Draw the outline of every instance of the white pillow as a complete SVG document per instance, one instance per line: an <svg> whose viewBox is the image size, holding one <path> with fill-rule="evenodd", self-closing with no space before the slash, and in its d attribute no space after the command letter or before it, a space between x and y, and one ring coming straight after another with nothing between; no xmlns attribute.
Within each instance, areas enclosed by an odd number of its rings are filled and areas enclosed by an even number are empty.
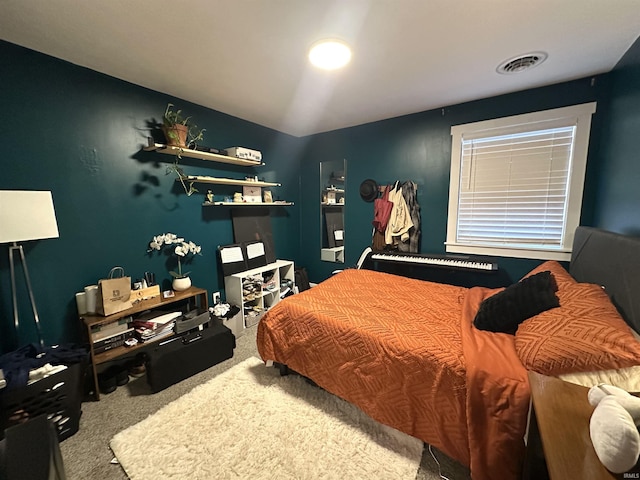
<svg viewBox="0 0 640 480"><path fill-rule="evenodd" d="M558 375L558 378L568 382L588 387L591 387L602 383L619 387L628 392L640 392L640 366L634 366L625 368L564 374Z"/></svg>

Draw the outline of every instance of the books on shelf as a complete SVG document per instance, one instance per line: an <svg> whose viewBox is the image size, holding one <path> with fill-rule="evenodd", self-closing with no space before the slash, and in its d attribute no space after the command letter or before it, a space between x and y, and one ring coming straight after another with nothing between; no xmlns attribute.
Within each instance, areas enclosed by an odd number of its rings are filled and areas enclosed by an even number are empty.
<svg viewBox="0 0 640 480"><path fill-rule="evenodd" d="M148 329L143 327L135 329L136 336L141 343L156 341L174 334L175 320L166 325L162 328L155 330Z"/></svg>
<svg viewBox="0 0 640 480"><path fill-rule="evenodd" d="M144 314L132 321L132 326L134 327L136 336L140 342L146 342L153 341L170 336L173 332L175 325L175 320L183 315L181 311L167 313L151 312Z"/></svg>

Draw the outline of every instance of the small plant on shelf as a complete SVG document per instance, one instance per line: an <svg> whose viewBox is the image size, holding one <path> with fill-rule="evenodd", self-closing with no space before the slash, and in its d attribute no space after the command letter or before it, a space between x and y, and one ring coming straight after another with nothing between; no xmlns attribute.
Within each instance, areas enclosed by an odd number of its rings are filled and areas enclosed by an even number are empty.
<svg viewBox="0 0 640 480"><path fill-rule="evenodd" d="M198 142L203 139L203 135L206 129L198 129L197 126L190 122L191 116L184 117L182 110L174 110L174 104L168 103L163 116L163 121L162 128L168 145L179 147L175 163L167 167L166 174L175 174L179 180L186 194L190 196L198 191L194 186L194 182L185 182L186 175L178 163L182 158L183 148L195 148Z"/></svg>
<svg viewBox="0 0 640 480"><path fill-rule="evenodd" d="M168 103L163 116L163 122L162 127L168 145L188 148L191 146L195 146L197 142L203 140L203 134L207 129L198 129L198 127L190 122L191 116L184 117L182 110L174 110L174 104Z"/></svg>
<svg viewBox="0 0 640 480"><path fill-rule="evenodd" d="M166 168L166 175L175 174L180 182L187 196L191 196L193 193L197 193L198 191L194 186L195 181L187 181L186 178L188 177L180 166L178 162L181 157L182 156L178 155L175 162Z"/></svg>

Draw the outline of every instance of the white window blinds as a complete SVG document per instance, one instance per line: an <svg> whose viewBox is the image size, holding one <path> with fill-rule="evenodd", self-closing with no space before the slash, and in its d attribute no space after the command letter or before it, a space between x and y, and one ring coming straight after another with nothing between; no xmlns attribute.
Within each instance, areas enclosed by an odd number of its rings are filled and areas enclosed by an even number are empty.
<svg viewBox="0 0 640 480"><path fill-rule="evenodd" d="M565 127L508 135L496 136L462 141L462 151L458 216L457 242L529 248L548 246L561 247L564 230L564 214L566 210L568 177L571 167L574 127Z"/></svg>
<svg viewBox="0 0 640 480"><path fill-rule="evenodd" d="M591 120L596 104L590 103L468 124L452 126L451 174L446 247L447 252L527 258L569 260L575 227L579 224Z"/></svg>

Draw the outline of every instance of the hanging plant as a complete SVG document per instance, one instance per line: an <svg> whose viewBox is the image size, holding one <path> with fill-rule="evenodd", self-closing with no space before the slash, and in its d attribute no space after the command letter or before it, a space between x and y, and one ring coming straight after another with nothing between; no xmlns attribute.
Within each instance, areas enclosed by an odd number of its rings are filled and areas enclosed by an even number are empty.
<svg viewBox="0 0 640 480"><path fill-rule="evenodd" d="M186 117L182 114L182 110L173 110L173 103L168 103L163 116L163 123L162 127L168 145L177 146L179 147L175 163L167 167L166 174L175 174L180 182L186 194L189 196L199 191L194 187L194 182L188 182L184 180L187 176L179 165L184 148L196 148L198 142L203 139L203 134L207 129L198 129L196 125L190 123L191 116Z"/></svg>

